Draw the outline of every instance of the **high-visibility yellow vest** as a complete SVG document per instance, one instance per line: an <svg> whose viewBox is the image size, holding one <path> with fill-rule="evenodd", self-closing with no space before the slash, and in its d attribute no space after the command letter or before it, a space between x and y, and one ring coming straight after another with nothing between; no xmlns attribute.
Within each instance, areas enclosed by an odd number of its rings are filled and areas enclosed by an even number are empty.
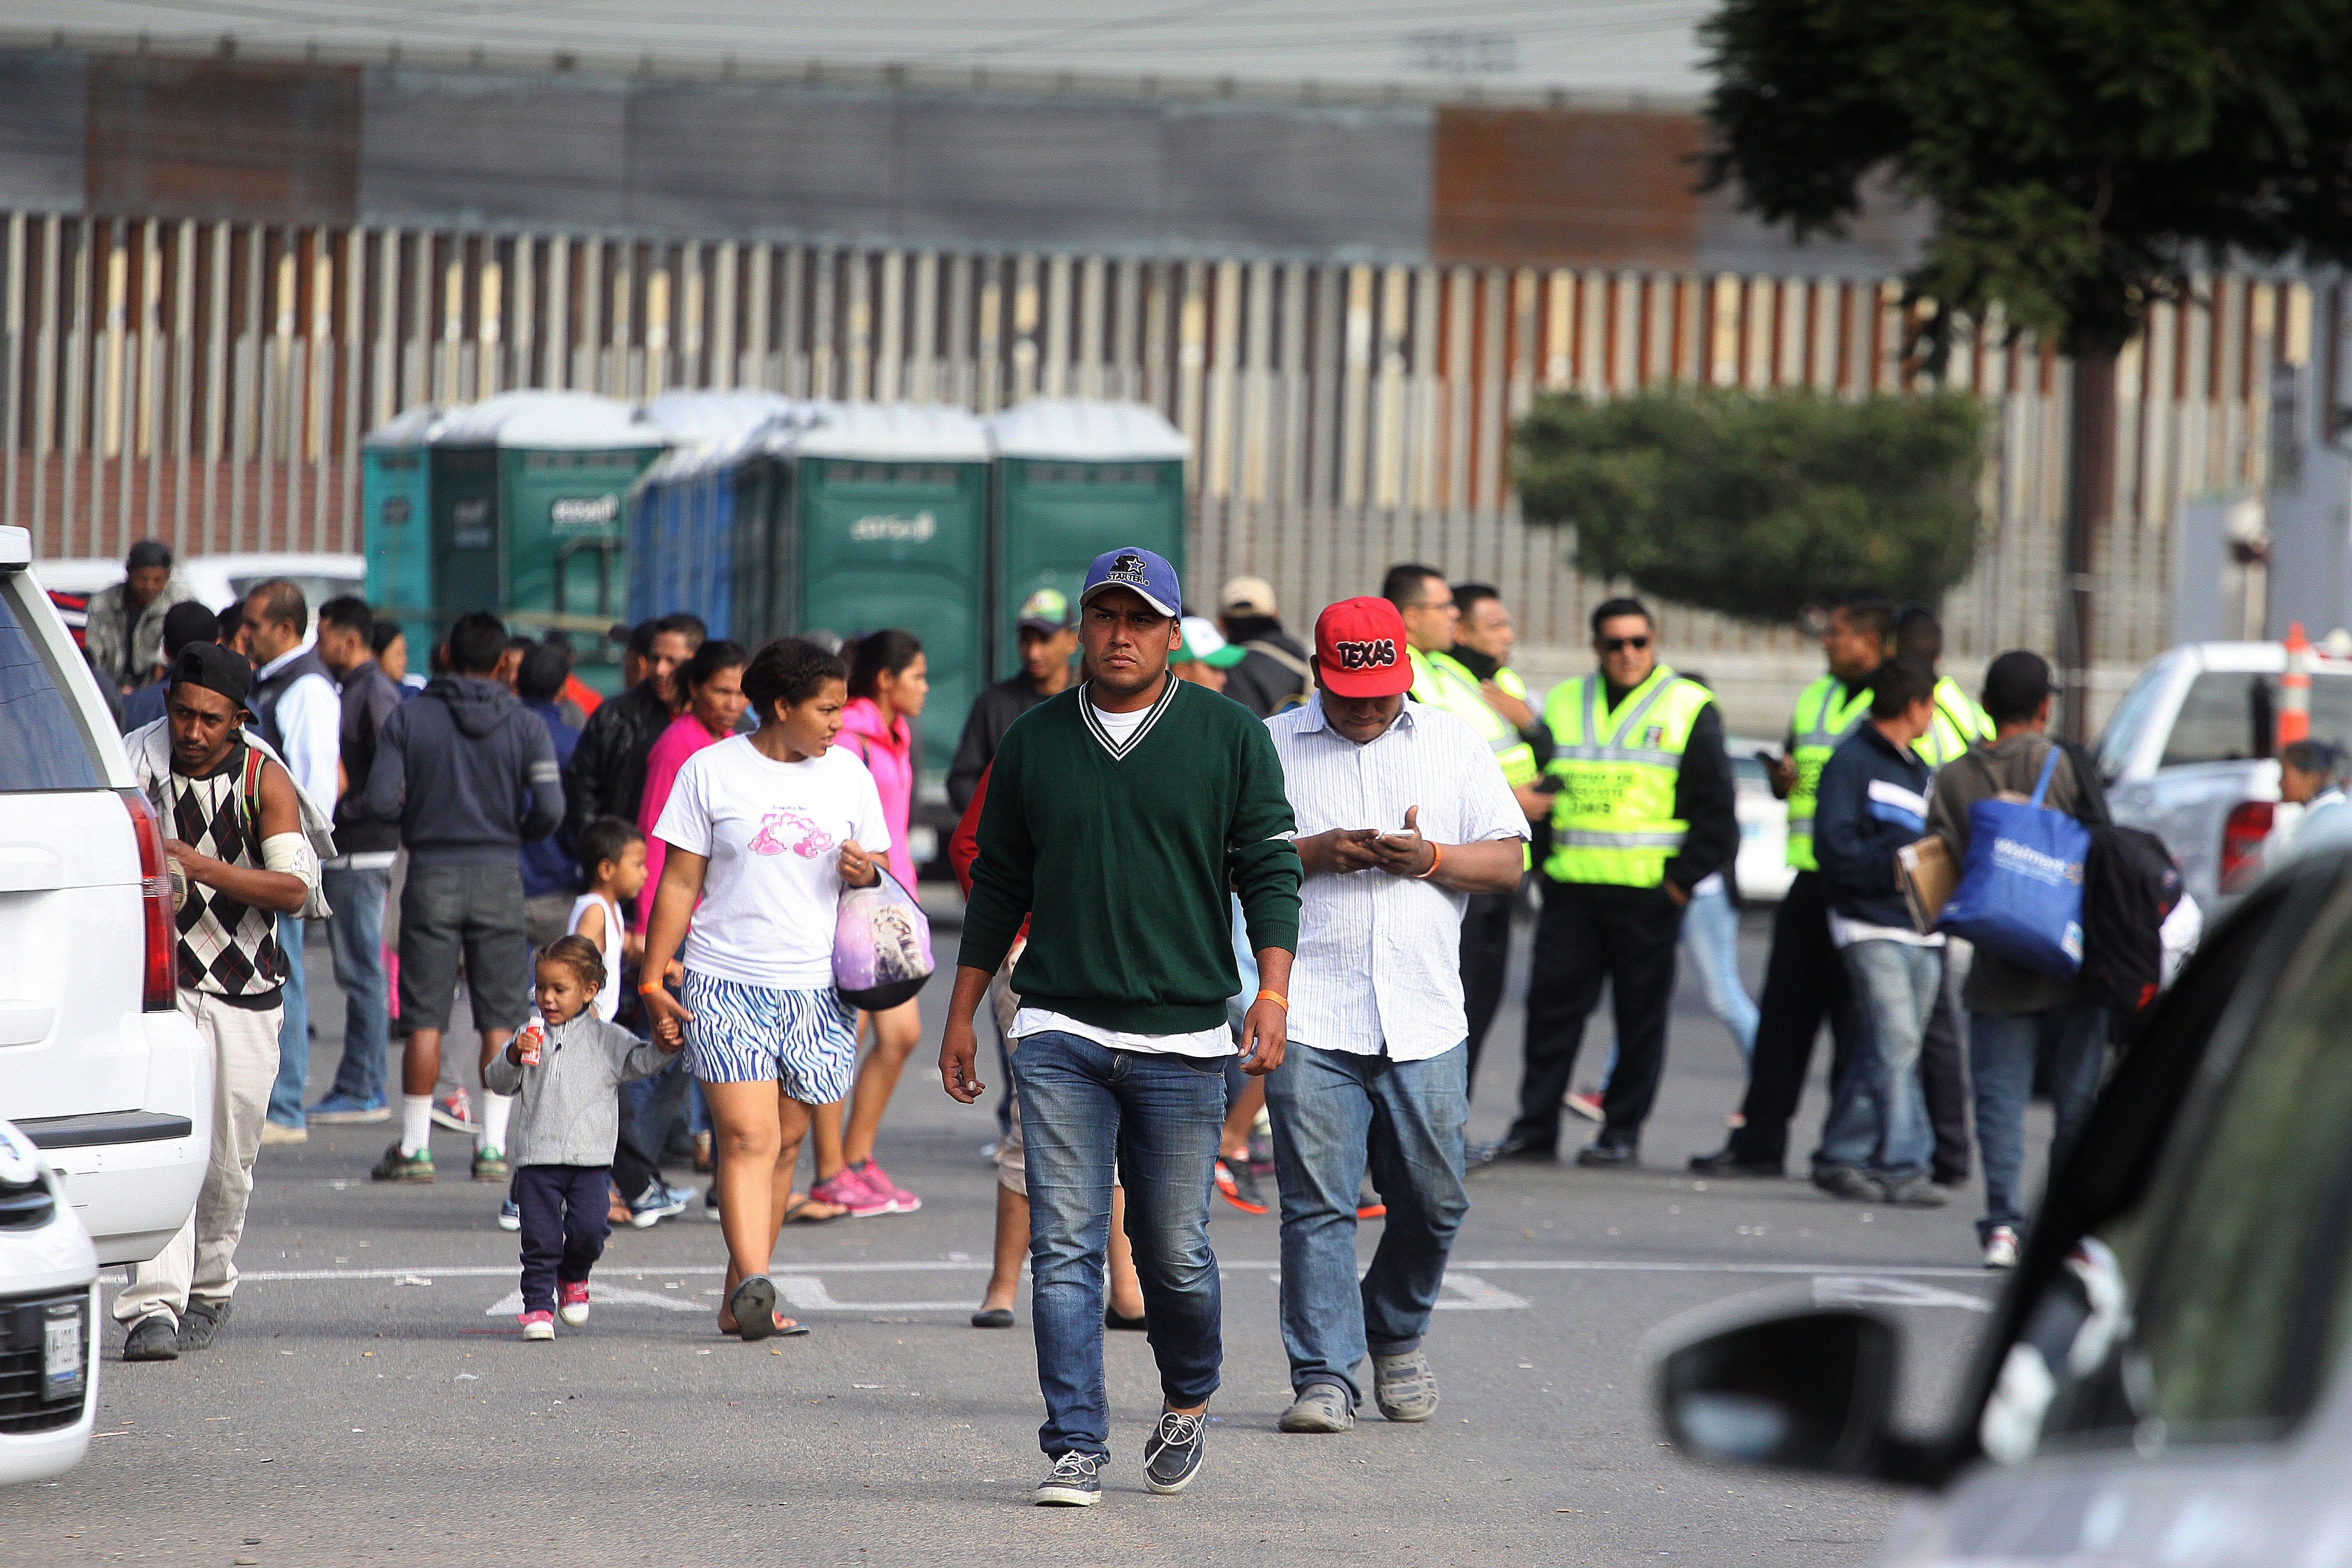
<svg viewBox="0 0 2352 1568"><path fill-rule="evenodd" d="M1683 755L1696 719L1712 700L1705 689L1660 666L1612 710L1606 709L1605 681L1597 673L1553 688L1544 715L1556 746L1546 771L1562 784L1552 806L1553 848L1543 868L1547 876L1560 882L1651 888L1661 884L1666 862L1681 848L1687 825L1675 815L1675 796Z"/></svg>
<svg viewBox="0 0 2352 1568"><path fill-rule="evenodd" d="M1465 666L1447 653L1411 649L1410 653L1415 678L1411 695L1424 705L1444 708L1467 721L1487 744L1503 771L1507 784L1516 788L1535 783L1539 772L1532 746L1486 700L1478 680ZM1525 687L1517 674L1506 667L1497 670L1496 683L1511 695L1525 699Z"/></svg>
<svg viewBox="0 0 2352 1568"><path fill-rule="evenodd" d="M1974 743L1994 738L1995 727L1988 715L1950 677L1939 678L1934 689L1934 708L1929 731L1914 742L1916 752L1931 767L1939 767L1958 758Z"/></svg>
<svg viewBox="0 0 2352 1568"><path fill-rule="evenodd" d="M1794 741L1789 756L1796 776L1787 800L1787 864L1801 871L1817 871L1812 830L1819 776L1836 748L1868 715L1872 693L1866 689L1841 700L1842 680L1826 674L1804 689L1798 699L1790 726Z"/></svg>

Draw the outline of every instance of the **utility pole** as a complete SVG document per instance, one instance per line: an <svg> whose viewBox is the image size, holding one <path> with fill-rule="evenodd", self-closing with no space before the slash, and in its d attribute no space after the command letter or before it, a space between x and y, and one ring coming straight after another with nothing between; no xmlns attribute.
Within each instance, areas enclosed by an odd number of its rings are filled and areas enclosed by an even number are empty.
<svg viewBox="0 0 2352 1568"><path fill-rule="evenodd" d="M2063 584L2059 609L2059 645L2065 697L2063 731L2068 740L2084 743L2090 737L2095 616L2094 611L2095 543L2112 521L2116 470L2116 351L2105 348L2084 348L2073 360L2073 389L2070 426L2069 481L2064 531Z"/></svg>

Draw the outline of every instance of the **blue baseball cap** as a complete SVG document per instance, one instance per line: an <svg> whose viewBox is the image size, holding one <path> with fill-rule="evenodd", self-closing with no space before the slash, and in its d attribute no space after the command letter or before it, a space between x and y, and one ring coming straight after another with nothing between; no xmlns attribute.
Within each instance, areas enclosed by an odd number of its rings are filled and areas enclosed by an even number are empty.
<svg viewBox="0 0 2352 1568"><path fill-rule="evenodd" d="M1172 618L1180 616L1182 600L1178 574L1165 559L1151 552L1135 547L1123 547L1100 553L1091 564L1078 602L1084 606L1100 592L1112 588L1126 588L1137 594L1161 615Z"/></svg>

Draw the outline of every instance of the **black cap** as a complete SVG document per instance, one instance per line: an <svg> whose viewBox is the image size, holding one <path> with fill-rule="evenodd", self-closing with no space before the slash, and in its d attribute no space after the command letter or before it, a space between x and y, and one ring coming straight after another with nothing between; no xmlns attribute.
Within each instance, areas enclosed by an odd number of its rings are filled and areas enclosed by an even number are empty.
<svg viewBox="0 0 2352 1568"><path fill-rule="evenodd" d="M163 631L163 648L167 660L176 656L182 648L192 643L215 641L217 634L217 619L214 612L197 601L188 600L173 605L165 616Z"/></svg>
<svg viewBox="0 0 2352 1568"><path fill-rule="evenodd" d="M171 685L190 684L211 689L229 699L236 708L244 710L253 679L252 666L245 657L235 650L212 641L196 641L184 646L173 659L166 679Z"/></svg>
<svg viewBox="0 0 2352 1568"><path fill-rule="evenodd" d="M2001 653L1987 668L1980 700L1989 715L1998 722L2018 722L2032 719L2044 700L2057 691L2048 662L2031 650L2016 649Z"/></svg>

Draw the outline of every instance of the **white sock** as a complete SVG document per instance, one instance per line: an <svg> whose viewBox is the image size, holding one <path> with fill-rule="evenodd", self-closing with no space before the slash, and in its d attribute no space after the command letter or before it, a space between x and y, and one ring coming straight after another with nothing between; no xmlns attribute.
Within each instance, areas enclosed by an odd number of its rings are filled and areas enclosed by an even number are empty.
<svg viewBox="0 0 2352 1568"><path fill-rule="evenodd" d="M400 1147L403 1154L412 1156L429 1150L430 1139L432 1095L402 1095L402 1129Z"/></svg>
<svg viewBox="0 0 2352 1568"><path fill-rule="evenodd" d="M503 1152L513 1100L511 1097L492 1093L486 1089L482 1095L480 1148Z"/></svg>

